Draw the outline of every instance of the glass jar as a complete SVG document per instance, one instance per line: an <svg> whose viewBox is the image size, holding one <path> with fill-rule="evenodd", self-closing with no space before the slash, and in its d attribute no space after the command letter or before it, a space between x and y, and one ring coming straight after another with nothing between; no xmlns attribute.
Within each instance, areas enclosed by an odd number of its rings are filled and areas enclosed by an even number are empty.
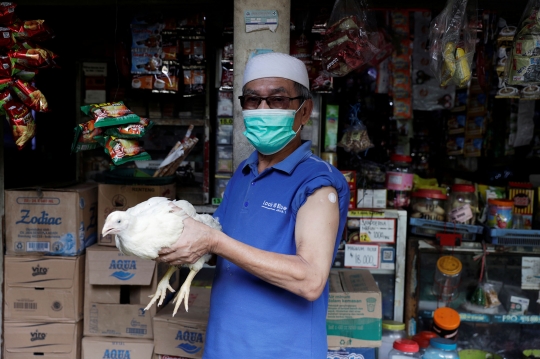
<svg viewBox="0 0 540 359"><path fill-rule="evenodd" d="M439 337L449 339L455 340L457 339L459 324L460 326L460 318L459 313L455 310L451 308L447 307L442 307L435 310L433 314L433 320L432 331L436 333Z"/></svg>
<svg viewBox="0 0 540 359"><path fill-rule="evenodd" d="M478 200L475 192L475 188L473 185L461 184L456 184L451 187L451 189L447 205L447 221L465 224L475 224L476 218L478 211Z"/></svg>
<svg viewBox="0 0 540 359"><path fill-rule="evenodd" d="M417 342L419 346L419 352L423 357L423 355L430 344L430 340L433 338L438 338L438 336L435 332L429 331L421 331L413 336L412 339L413 340Z"/></svg>
<svg viewBox="0 0 540 359"><path fill-rule="evenodd" d="M388 208L404 208L409 206L411 193L413 185L413 175L411 167L412 158L410 156L394 154L390 157L390 163L388 166L386 173L387 205Z"/></svg>
<svg viewBox="0 0 540 359"><path fill-rule="evenodd" d="M439 338L431 338L429 347L424 351L423 359L459 359L459 355L457 349L457 342L453 340L449 339Z"/></svg>
<svg viewBox="0 0 540 359"><path fill-rule="evenodd" d="M378 359L388 359L388 353L392 350L394 341L400 339L406 338L407 336L405 329L405 324L401 322L394 321L388 320L382 320L382 330L381 345L379 349Z"/></svg>
<svg viewBox="0 0 540 359"><path fill-rule="evenodd" d="M393 342L393 348L388 355L388 359L421 359L422 357L420 356L418 343L412 340L406 339L399 339Z"/></svg>
<svg viewBox="0 0 540 359"><path fill-rule="evenodd" d="M438 190L432 190L422 189L412 193L411 197L411 218L418 218L441 221L445 221L445 211L447 199L447 196Z"/></svg>
<svg viewBox="0 0 540 359"><path fill-rule="evenodd" d="M458 289L460 282L462 268L462 264L460 260L453 256L447 255L448 256L443 256L438 259L435 272L434 284L433 289L433 293L439 301L448 302L458 295Z"/></svg>
<svg viewBox="0 0 540 359"><path fill-rule="evenodd" d="M487 223L488 227L492 228L505 229L509 229L513 228L513 207L514 203L513 200L497 199L488 199L488 212Z"/></svg>

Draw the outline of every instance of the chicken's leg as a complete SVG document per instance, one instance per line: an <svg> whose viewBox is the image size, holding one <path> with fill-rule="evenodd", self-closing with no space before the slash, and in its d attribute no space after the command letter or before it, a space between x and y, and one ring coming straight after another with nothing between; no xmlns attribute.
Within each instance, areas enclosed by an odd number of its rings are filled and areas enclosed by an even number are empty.
<svg viewBox="0 0 540 359"><path fill-rule="evenodd" d="M166 297L167 289L169 289L172 293L176 291L170 286L169 281L172 276L176 270L176 266L171 266L167 271L163 277L158 284L155 294L150 296L152 299L144 310L146 311L151 308L152 305L159 299L157 306L162 306L163 302Z"/></svg>
<svg viewBox="0 0 540 359"><path fill-rule="evenodd" d="M183 299L185 305L186 313L188 310L188 302L191 284L195 276L201 268L192 267L187 277L173 301L173 303L176 303L173 313L173 318L176 313Z"/></svg>

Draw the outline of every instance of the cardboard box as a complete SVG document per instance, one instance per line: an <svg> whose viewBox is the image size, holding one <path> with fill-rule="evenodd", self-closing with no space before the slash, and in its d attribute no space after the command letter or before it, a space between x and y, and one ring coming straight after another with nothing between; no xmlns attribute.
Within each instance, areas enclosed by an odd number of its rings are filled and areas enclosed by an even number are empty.
<svg viewBox="0 0 540 359"><path fill-rule="evenodd" d="M82 321L75 323L41 322L4 322L4 340L3 359L25 359L29 358L52 359L79 359L81 350L82 326Z"/></svg>
<svg viewBox="0 0 540 359"><path fill-rule="evenodd" d="M100 183L98 189L98 211L97 232L98 244L108 246L115 246L115 240L114 235L108 235L104 237L101 234L103 226L107 217L111 212L119 210L126 210L152 197L160 196L174 199L176 195L176 184L172 184L157 186L104 184Z"/></svg>
<svg viewBox="0 0 540 359"><path fill-rule="evenodd" d="M181 315L172 316L174 305L171 301L163 310L158 313L154 319L154 341L156 354L161 355L168 355L186 358L201 358L203 353L206 334L206 328L209 314L210 294L211 289L205 288L192 287L190 291L189 304L189 312L182 312Z"/></svg>
<svg viewBox="0 0 540 359"><path fill-rule="evenodd" d="M5 270L4 283L5 289L4 312L6 321L17 321L26 320L39 321L76 322L83 318L83 303L85 255L73 257L24 256L5 256Z"/></svg>
<svg viewBox="0 0 540 359"><path fill-rule="evenodd" d="M330 276L330 293L327 319L328 347L377 347L381 346L382 326L382 316L381 293L370 271L360 269L353 271L331 271Z"/></svg>
<svg viewBox="0 0 540 359"><path fill-rule="evenodd" d="M115 338L98 337L84 337L82 340L82 346L81 359L153 359L154 345L153 340L145 339Z"/></svg>
<svg viewBox="0 0 540 359"><path fill-rule="evenodd" d="M357 189L357 201L356 208L386 208L387 190L385 189Z"/></svg>
<svg viewBox="0 0 540 359"><path fill-rule="evenodd" d="M71 256L81 254L85 248L96 242L97 224L96 218L97 196L97 185L93 183L85 183L74 186L54 189L13 189L5 191L6 250L8 255L15 254L39 253L52 255Z"/></svg>
<svg viewBox="0 0 540 359"><path fill-rule="evenodd" d="M104 246L94 245L87 249L85 279L84 321L84 336L106 336L148 339L153 339L152 318L161 307L152 306L148 311L143 311L150 300L149 296L155 293L157 285L169 267L169 265L132 256L124 256L118 249ZM176 291L179 287L179 275L178 270L169 283ZM169 293L165 303L172 298L173 294Z"/></svg>

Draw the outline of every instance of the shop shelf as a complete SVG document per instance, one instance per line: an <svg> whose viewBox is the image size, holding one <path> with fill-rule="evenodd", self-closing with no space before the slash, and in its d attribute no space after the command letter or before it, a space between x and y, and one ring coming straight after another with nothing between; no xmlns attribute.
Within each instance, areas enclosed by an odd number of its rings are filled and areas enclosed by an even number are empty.
<svg viewBox="0 0 540 359"><path fill-rule="evenodd" d="M462 322L479 323L503 323L526 324L540 324L540 315L525 315L503 314L484 314L472 313L460 312L460 318ZM431 319L433 316L433 311L427 310L423 310L419 312L419 316Z"/></svg>
<svg viewBox="0 0 540 359"><path fill-rule="evenodd" d="M462 235L462 240L467 241L475 241L478 234L483 234L483 227L481 226L461 224L415 218L410 218L410 223L411 233L417 235L429 237L435 237L439 233L457 233Z"/></svg>
<svg viewBox="0 0 540 359"><path fill-rule="evenodd" d="M485 228L487 242L495 245L512 246L521 246L540 247L540 230L507 229L503 229Z"/></svg>

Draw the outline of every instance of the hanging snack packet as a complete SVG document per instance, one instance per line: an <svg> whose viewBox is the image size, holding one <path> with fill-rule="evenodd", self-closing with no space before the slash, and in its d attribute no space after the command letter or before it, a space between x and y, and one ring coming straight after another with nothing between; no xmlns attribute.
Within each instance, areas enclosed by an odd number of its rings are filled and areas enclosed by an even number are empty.
<svg viewBox="0 0 540 359"><path fill-rule="evenodd" d="M1 92L0 93L0 115L2 115L2 116L6 114L3 105L8 102L13 100L12 96L11 95L11 91L8 87Z"/></svg>
<svg viewBox="0 0 540 359"><path fill-rule="evenodd" d="M95 127L108 127L113 126L115 127L121 125L140 122L140 117L134 113L124 105L123 101L119 101L119 102L96 104L81 106L81 111L89 116L93 116L96 121L95 123Z"/></svg>
<svg viewBox="0 0 540 359"><path fill-rule="evenodd" d="M11 61L8 55L0 55L0 78L8 78L12 76L12 70Z"/></svg>
<svg viewBox="0 0 540 359"><path fill-rule="evenodd" d="M4 27L0 27L0 47L3 48L11 48L15 43L14 36L12 35L12 31L8 28Z"/></svg>
<svg viewBox="0 0 540 359"><path fill-rule="evenodd" d="M99 144L95 137L101 135L103 129L95 127L95 118L86 122L80 124L75 127L74 132L75 132L74 139L71 150L72 153L87 150L91 150L97 148Z"/></svg>
<svg viewBox="0 0 540 359"><path fill-rule="evenodd" d="M153 127L153 122L147 118L140 117L140 123L126 125L112 128L105 129L105 135L112 136L118 138L134 139L139 138L147 134L148 130Z"/></svg>
<svg viewBox="0 0 540 359"><path fill-rule="evenodd" d="M35 131L36 125L30 109L26 105L12 100L3 104L3 107L6 112L8 121L12 130L12 134L16 145L19 150L23 149L28 142L35 136Z"/></svg>
<svg viewBox="0 0 540 359"><path fill-rule="evenodd" d="M7 26L13 31L13 36L16 40L21 41L30 40L38 42L46 41L51 39L55 36L52 30L49 26L45 24L45 20L29 20L25 21L17 20L12 24Z"/></svg>
<svg viewBox="0 0 540 359"><path fill-rule="evenodd" d="M6 25L10 25L11 24L17 20L17 18L15 14L15 9L17 5L16 3L8 2L1 2L0 5L0 24Z"/></svg>
<svg viewBox="0 0 540 359"><path fill-rule="evenodd" d="M28 69L16 63L11 66L11 75L25 82L29 82L34 79L39 70L35 69Z"/></svg>
<svg viewBox="0 0 540 359"><path fill-rule="evenodd" d="M139 143L137 140L116 138L113 136L95 136L96 140L104 146L106 154L109 154L114 165L120 165L131 161L142 160L151 160L150 156Z"/></svg>
<svg viewBox="0 0 540 359"><path fill-rule="evenodd" d="M27 41L19 43L16 43L8 53L9 57L12 59L12 63L16 63L28 68L50 68L59 67L56 63L57 55L51 51L40 47Z"/></svg>
<svg viewBox="0 0 540 359"><path fill-rule="evenodd" d="M47 101L41 91L36 88L28 83L24 82L17 78L13 83L12 87L14 91L17 95L23 102L27 106L33 110L39 112L48 112L49 110Z"/></svg>
<svg viewBox="0 0 540 359"><path fill-rule="evenodd" d="M10 78L0 78L0 91L10 87L12 84L12 79Z"/></svg>

